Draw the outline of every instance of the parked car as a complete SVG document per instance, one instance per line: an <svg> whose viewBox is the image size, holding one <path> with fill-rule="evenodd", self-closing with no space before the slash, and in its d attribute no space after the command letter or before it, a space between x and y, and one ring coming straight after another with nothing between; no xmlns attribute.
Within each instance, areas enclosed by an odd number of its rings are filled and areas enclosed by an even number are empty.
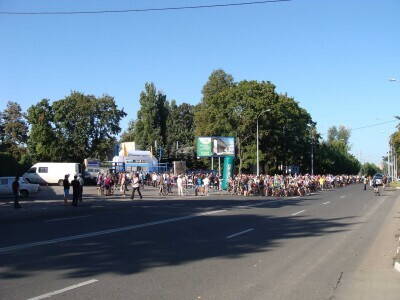
<svg viewBox="0 0 400 300"><path fill-rule="evenodd" d="M45 162L41 162L34 165L25 173L23 175L24 178L28 178L30 182L40 184L57 184L62 185L65 175L70 175L70 180L76 175L80 174L81 168L80 163L63 163Z"/></svg>
<svg viewBox="0 0 400 300"><path fill-rule="evenodd" d="M20 190L20 194L22 198L27 198L32 194L37 193L39 189L39 185L38 184L34 184L28 183L23 177L19 178ZM13 181L14 183L15 177L0 177L0 195L13 195L12 186Z"/></svg>

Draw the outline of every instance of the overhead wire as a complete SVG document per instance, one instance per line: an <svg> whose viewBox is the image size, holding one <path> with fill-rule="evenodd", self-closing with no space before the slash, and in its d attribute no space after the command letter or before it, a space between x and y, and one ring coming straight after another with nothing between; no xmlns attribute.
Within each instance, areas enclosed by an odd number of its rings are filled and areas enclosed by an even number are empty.
<svg viewBox="0 0 400 300"><path fill-rule="evenodd" d="M400 121L396 119L395 119L394 120L386 121L378 123L367 125L355 128L348 127L349 130L351 131L363 129L374 127L391 123L398 122ZM324 132L319 135L323 136L328 134L328 132Z"/></svg>
<svg viewBox="0 0 400 300"><path fill-rule="evenodd" d="M147 12L162 11L183 10L194 9L217 8L238 6L259 5L272 3L285 2L289 2L293 0L265 0L263 1L255 1L232 3L214 4L204 5L186 6L168 7L152 8L132 9L110 10L98 10L76 11L26 11L28 12L20 11L0 11L0 15L66 15L89 14L96 14L119 13Z"/></svg>

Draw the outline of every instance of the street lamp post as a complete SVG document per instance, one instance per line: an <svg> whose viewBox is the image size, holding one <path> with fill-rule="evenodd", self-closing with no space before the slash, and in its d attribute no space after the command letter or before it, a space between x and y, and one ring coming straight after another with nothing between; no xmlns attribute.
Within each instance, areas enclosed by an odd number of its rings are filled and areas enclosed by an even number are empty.
<svg viewBox="0 0 400 300"><path fill-rule="evenodd" d="M256 139L257 149L256 153L257 159L256 157L257 163L257 176L259 176L259 121L259 117L263 114L267 112L271 111L271 109L267 109L258 114L256 121L257 124L256 129Z"/></svg>

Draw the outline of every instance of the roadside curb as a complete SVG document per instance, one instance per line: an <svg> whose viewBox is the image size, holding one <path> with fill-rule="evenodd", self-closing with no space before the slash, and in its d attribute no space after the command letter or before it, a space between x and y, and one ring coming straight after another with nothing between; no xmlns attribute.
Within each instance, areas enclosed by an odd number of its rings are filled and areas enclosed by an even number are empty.
<svg viewBox="0 0 400 300"><path fill-rule="evenodd" d="M397 246L396 252L394 257L393 259L394 265L394 269L399 272L400 272L400 237L397 237L399 246Z"/></svg>
<svg viewBox="0 0 400 300"><path fill-rule="evenodd" d="M393 258L393 265L394 269L398 272L400 272L400 233L397 233L395 236L395 237L397 241L397 246L394 257ZM399 190L400 188L400 187L397 187L396 190ZM397 200L399 200L400 196L398 196Z"/></svg>

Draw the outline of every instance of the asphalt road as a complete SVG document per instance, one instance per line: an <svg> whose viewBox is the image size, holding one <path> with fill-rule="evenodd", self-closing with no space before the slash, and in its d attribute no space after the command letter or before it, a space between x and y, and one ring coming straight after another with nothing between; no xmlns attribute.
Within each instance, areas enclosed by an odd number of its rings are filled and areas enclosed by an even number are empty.
<svg viewBox="0 0 400 300"><path fill-rule="evenodd" d="M258 197L240 198L220 195L207 198L166 200L136 200L70 209L65 215L47 216L39 218L0 222L0 299L43 299L50 296L55 299L301 299L340 299L335 296L344 282L352 280L350 275L356 270L384 224L387 216L393 209L399 195L397 191L386 191L382 197L375 197L371 191L362 192L360 184L301 198L269 199Z"/></svg>

